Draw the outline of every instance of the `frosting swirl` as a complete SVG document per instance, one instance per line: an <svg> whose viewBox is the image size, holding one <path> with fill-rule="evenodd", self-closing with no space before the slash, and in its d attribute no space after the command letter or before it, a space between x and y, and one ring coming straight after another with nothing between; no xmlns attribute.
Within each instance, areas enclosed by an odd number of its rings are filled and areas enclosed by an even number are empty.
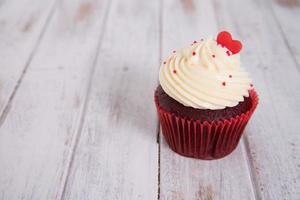
<svg viewBox="0 0 300 200"><path fill-rule="evenodd" d="M247 73L240 65L240 58L239 54L232 54L227 48L217 44L218 43L214 40L210 38L199 42L195 42L190 46L183 49L170 56L161 66L159 74L159 80L162 87L168 95L183 105L199 109L209 109L213 110L222 109L226 107L231 107L235 106L240 102L244 100L244 98L249 96L248 90L251 89L251 81Z"/></svg>

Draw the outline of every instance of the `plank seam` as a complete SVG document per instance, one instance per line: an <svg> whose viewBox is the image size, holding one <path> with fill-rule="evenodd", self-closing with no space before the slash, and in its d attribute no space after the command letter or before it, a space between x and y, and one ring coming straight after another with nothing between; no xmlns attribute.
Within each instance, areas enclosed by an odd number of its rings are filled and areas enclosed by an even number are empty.
<svg viewBox="0 0 300 200"><path fill-rule="evenodd" d="M157 179L158 177L157 190L157 200L160 200L160 195L161 177L160 171L161 167L161 147L160 130L160 123L158 118L157 121L157 134L158 152L158 172ZM162 60L162 43L163 25L163 0L160 0L159 3L159 67Z"/></svg>
<svg viewBox="0 0 300 200"><path fill-rule="evenodd" d="M245 152L247 153L243 153L246 157L247 165L251 182L254 194L255 200L262 199L262 196L259 190L259 187L257 178L254 172L255 172L255 168L252 162L251 161L251 154L250 145L248 139L248 138L245 133L242 138L242 142Z"/></svg>
<svg viewBox="0 0 300 200"><path fill-rule="evenodd" d="M158 179L157 194L157 200L160 200L160 184L161 178L160 174L161 160L160 156L161 150L161 141L159 136L158 138ZM158 130L157 128L158 135L160 135L160 125L158 122Z"/></svg>
<svg viewBox="0 0 300 200"><path fill-rule="evenodd" d="M0 127L1 127L9 113L12 103L17 92L20 87L28 69L35 54L45 34L51 19L54 13L58 0L55 0L49 13L46 19L44 26L43 26L41 31L37 38L37 40L32 50L31 51L23 69L20 76L17 81L16 85L14 87L12 92L9 97L7 102L1 114L0 115Z"/></svg>
<svg viewBox="0 0 300 200"><path fill-rule="evenodd" d="M89 100L90 93L93 80L94 74L96 67L96 66L100 52L100 50L104 36L107 21L109 13L111 6L111 1L108 1L102 22L102 31L100 31L98 44L97 45L95 55L89 76L86 94L85 95L82 108L81 109L79 119L79 124L77 128L75 129L76 133L74 137L73 143L71 149L69 160L68 165L67 163L66 171L65 180L62 181L62 188L61 193L59 198L60 200L65 199L67 185L69 181L70 177L70 173L73 166L75 155L76 150L80 139L83 127L84 121L85 116Z"/></svg>
<svg viewBox="0 0 300 200"><path fill-rule="evenodd" d="M158 71L160 67L160 63L162 62L162 41L163 25L163 7L162 9L163 5L163 0L161 0L159 4L159 31L158 29L159 35L159 50L158 48L159 54L159 64ZM159 132L160 126L159 120L157 120L158 125L157 130L158 130L157 133L157 143L159 143L160 131ZM157 80L157 84L159 84L158 78Z"/></svg>

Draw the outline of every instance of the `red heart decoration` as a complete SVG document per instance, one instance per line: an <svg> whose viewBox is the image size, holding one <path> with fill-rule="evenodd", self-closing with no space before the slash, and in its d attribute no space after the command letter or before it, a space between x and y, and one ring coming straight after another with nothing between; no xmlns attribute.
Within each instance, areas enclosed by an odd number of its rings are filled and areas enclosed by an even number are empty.
<svg viewBox="0 0 300 200"><path fill-rule="evenodd" d="M217 37L217 43L223 45L221 46L225 46L228 49L234 54L239 53L242 48L242 44L241 42L237 40L233 40L231 34L229 32L223 31L219 33Z"/></svg>

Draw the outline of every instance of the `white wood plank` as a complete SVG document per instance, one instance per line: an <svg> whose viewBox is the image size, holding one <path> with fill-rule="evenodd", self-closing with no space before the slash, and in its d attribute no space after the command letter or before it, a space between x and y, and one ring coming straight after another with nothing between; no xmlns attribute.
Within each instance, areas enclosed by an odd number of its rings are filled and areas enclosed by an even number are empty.
<svg viewBox="0 0 300 200"><path fill-rule="evenodd" d="M81 136L74 159L64 199L91 199L112 200L119 199L128 200L147 199L152 200L157 198L158 146L156 142L157 122L153 99L154 90L156 85L159 60L159 25L159 1L117 0L112 2L110 15L108 17L107 25L93 79L92 86Z"/></svg>
<svg viewBox="0 0 300 200"><path fill-rule="evenodd" d="M265 10L269 8L275 19L279 27L279 28L283 35L284 40L288 48L292 55L291 55L297 64L299 69L300 69L300 36L299 38L300 32L300 28L299 24L300 18L300 1L294 0L269 0L264 6Z"/></svg>
<svg viewBox="0 0 300 200"><path fill-rule="evenodd" d="M67 1L62 0L58 4L44 37L12 102L10 111L0 129L0 199L28 199L32 200L51 199L61 199L68 173L69 165L72 158L72 152L76 145L77 134L85 104L85 99L92 69L97 51L97 46L107 8L108 1L85 0Z"/></svg>
<svg viewBox="0 0 300 200"><path fill-rule="evenodd" d="M201 199L205 200L212 199L228 199L232 200L249 199L255 199L255 195L252 186L246 157L241 144L232 154L227 157L220 160L210 161L206 161L182 157L170 150L161 134L162 141L161 146L160 171L160 183L161 199L187 199L192 200ZM216 19L214 13L214 9L210 1L179 1L165 0L163 7L163 58L165 58L175 49L191 44L194 40L198 40L210 36L214 36L218 33Z"/></svg>
<svg viewBox="0 0 300 200"><path fill-rule="evenodd" d="M250 124L246 130L246 141L250 157L252 172L259 199L265 199L280 200L285 199L294 200L298 200L300 196L300 160L299 147L300 137L299 133L300 129L299 125L300 113L300 75L296 65L285 42L282 34L270 10L268 10L264 1L256 1L246 0L242 2L237 0L233 1L227 0L218 4L217 10L222 26L233 30L241 39L244 43L243 63L248 67L254 79L255 86L260 96L260 104Z"/></svg>
<svg viewBox="0 0 300 200"><path fill-rule="evenodd" d="M18 81L24 72L30 59L31 59L47 25L48 19L49 19L54 6L54 0L47 0L43 1L35 0L24 0L20 1L16 0L11 0L9 1L1 1L0 4L0 68L1 66L0 75L0 116L2 115L3 111L14 91Z"/></svg>

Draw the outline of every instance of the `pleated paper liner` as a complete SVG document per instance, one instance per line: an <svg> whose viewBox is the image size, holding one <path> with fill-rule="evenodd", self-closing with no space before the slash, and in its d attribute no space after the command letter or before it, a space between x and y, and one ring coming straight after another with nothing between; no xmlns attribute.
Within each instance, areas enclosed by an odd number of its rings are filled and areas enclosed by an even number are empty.
<svg viewBox="0 0 300 200"><path fill-rule="evenodd" d="M159 105L158 98L155 91L155 101L161 125L165 140L173 151L184 156L207 160L218 159L230 154L237 146L244 130L258 103L258 98L257 94L254 90L250 90L250 96L252 100L252 107L247 112L229 119L209 122L179 117L172 113L166 111Z"/></svg>

